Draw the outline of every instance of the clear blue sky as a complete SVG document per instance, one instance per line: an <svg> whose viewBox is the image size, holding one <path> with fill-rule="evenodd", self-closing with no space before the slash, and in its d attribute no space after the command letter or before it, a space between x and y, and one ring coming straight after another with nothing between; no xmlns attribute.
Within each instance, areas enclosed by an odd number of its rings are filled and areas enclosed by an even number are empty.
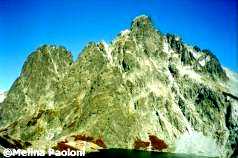
<svg viewBox="0 0 238 158"><path fill-rule="evenodd" d="M222 64L238 72L237 39L237 0L109 0L20 0L0 0L0 89L8 90L14 81L19 75L24 62L29 54L38 47L43 44L52 44L63 45L73 53L75 59L84 46L90 41L99 41L103 40L110 42L122 30L130 27L130 23L134 17L144 13L151 16L157 28L164 33L173 33L182 37L184 41L190 44L196 44L202 48L206 48L212 50Z"/></svg>

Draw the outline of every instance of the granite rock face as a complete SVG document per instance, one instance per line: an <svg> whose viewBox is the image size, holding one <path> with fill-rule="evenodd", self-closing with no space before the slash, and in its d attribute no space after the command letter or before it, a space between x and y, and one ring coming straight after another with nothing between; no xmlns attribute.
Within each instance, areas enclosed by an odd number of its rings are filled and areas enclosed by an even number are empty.
<svg viewBox="0 0 238 158"><path fill-rule="evenodd" d="M26 148L30 147L43 149L52 148L62 149L66 146L77 150L77 142L88 142L88 151L100 148L123 148L187 153L190 139L194 147L192 151L198 155L228 157L237 152L238 126L238 100L235 91L238 87L237 74L222 67L217 58L208 50L201 51L198 47L193 47L186 44L177 36L169 34L165 35L155 29L150 18L146 16L140 16L133 20L130 29L121 32L115 40L109 45L104 42L96 43L91 42L83 49L77 60L73 61L70 53L65 48L51 45L45 45L39 48L29 56L23 67L21 74L11 87L4 102L0 106L0 139L2 148L12 146L20 148ZM201 146L208 146L208 143L215 150L209 151Z"/></svg>

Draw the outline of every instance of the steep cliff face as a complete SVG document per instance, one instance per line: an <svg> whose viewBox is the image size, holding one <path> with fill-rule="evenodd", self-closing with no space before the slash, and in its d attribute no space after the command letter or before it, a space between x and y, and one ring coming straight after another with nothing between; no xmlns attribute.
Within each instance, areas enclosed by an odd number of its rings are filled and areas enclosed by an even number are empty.
<svg viewBox="0 0 238 158"><path fill-rule="evenodd" d="M62 143L77 149L75 144L79 141L86 141L96 148L134 148L138 149L188 153L188 149L199 155L228 157L237 149L238 129L238 102L235 91L237 87L237 74L222 68L217 58L208 50L201 50L197 47L186 45L179 37L170 34L164 35L154 28L150 18L146 16L140 16L133 21L130 29L121 32L117 38L109 45L104 42L96 43L89 43L83 50L77 60L73 63L71 55L65 48L54 46L42 46L29 56L23 67L22 73L12 86L6 98L0 107L0 128L1 140L9 142L0 144L4 147L11 145L22 148L33 147L45 149L52 147L59 148ZM208 151L206 146L212 146L212 150Z"/></svg>

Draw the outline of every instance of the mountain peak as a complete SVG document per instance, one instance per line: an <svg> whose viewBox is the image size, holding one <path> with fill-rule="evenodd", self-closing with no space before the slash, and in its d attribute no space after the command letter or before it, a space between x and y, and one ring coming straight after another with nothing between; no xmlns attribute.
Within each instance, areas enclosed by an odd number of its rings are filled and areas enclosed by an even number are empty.
<svg viewBox="0 0 238 158"><path fill-rule="evenodd" d="M60 67L66 63L68 65L73 62L72 55L67 49L62 46L50 45L43 45L39 47L38 47L36 51L32 52L28 57L25 63L24 64L22 72L23 74L25 71L29 71L29 70L34 68L34 65L36 65L36 67L43 67L56 66L55 64L61 65L60 66Z"/></svg>
<svg viewBox="0 0 238 158"><path fill-rule="evenodd" d="M132 21L131 30L136 30L134 29L139 30L148 29L149 27L149 29L153 28L153 24L151 18L149 16L145 15L141 15L137 17Z"/></svg>

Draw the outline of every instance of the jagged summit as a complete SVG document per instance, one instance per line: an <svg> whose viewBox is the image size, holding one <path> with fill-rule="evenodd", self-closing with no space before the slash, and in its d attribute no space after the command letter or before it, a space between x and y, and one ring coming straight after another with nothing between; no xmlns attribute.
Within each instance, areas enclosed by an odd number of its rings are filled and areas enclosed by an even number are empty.
<svg viewBox="0 0 238 158"><path fill-rule="evenodd" d="M186 44L185 45L181 38L172 34L166 34L167 41L172 49L181 56L181 61L184 65L188 65L192 66L193 69L198 72L208 74L211 78L216 79L218 79L227 80L228 78L224 70L223 70L219 61L217 58L210 50L206 49L201 50L199 47L195 46L193 48L189 48Z"/></svg>
<svg viewBox="0 0 238 158"><path fill-rule="evenodd" d="M46 66L52 66L56 68L58 66L63 68L66 62L67 63L69 64L73 62L72 55L67 49L62 46L50 45L42 45L42 46L37 48L36 51L35 51L29 55L26 61L23 66L22 73L25 73L31 69L32 69L36 68L33 66L36 65L38 68ZM55 69L55 71L59 71L57 70ZM38 65L35 64L40 64Z"/></svg>
<svg viewBox="0 0 238 158"><path fill-rule="evenodd" d="M178 37L170 34L164 35L158 32L154 27L149 16L139 16L132 23L131 29L124 31L109 45L104 42L90 43L83 49L77 60L73 62L71 53L62 47L46 45L39 48L29 56L24 65L20 76L14 83L0 107L0 141L1 148L7 148L9 144L21 148L33 148L46 150L50 148L61 149L63 145L73 149L79 149L78 144L83 141L88 143L86 150L105 148L123 148L188 153L192 151L192 154L215 157L216 156L229 157L237 146L238 130L237 118L238 104L237 97L232 93L237 86L237 77L231 71L227 71L229 78L224 79L226 75L217 58L209 52L186 44ZM192 145L186 143L192 141ZM211 148L215 150L208 151Z"/></svg>
<svg viewBox="0 0 238 158"><path fill-rule="evenodd" d="M136 17L132 22L131 27L132 31L134 29L142 29L149 28L153 28L153 24L151 18L149 16L145 15L143 15Z"/></svg>

